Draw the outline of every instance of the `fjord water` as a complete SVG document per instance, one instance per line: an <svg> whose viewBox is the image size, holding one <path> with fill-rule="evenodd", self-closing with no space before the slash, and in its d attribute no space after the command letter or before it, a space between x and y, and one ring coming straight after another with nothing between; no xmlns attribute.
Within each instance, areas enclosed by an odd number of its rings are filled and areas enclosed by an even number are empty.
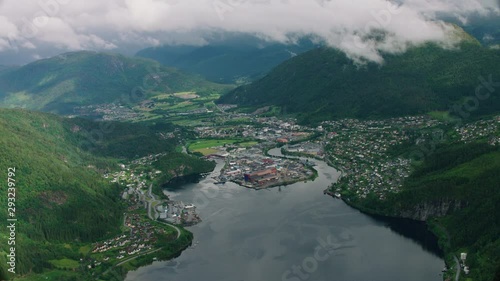
<svg viewBox="0 0 500 281"><path fill-rule="evenodd" d="M321 161L317 161L318 178L311 182L301 182L284 187L261 190L246 189L235 184L215 185L211 178L219 172L223 164L219 163L213 173L197 184L186 184L167 193L172 199L195 203L203 222L188 229L194 234L193 246L182 253L178 258L165 262L157 262L129 273L125 281L197 281L202 280L211 281L324 280L347 281L364 280L379 281L394 280L417 281L435 281L442 280L440 273L444 265L433 240L414 236L415 228L407 229L403 224L395 227L361 213L339 200L323 194L323 190L338 177L339 173Z"/></svg>

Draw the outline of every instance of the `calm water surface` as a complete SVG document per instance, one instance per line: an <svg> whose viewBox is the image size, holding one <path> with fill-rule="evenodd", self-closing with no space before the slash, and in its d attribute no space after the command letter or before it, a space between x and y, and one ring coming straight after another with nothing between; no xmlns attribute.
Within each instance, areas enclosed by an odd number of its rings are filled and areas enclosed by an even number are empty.
<svg viewBox="0 0 500 281"><path fill-rule="evenodd" d="M125 281L237 281L298 280L373 281L435 281L442 280L440 273L444 263L435 248L435 241L428 238L430 233L415 234L423 231L418 226L392 225L365 215L338 200L323 194L323 190L338 177L339 173L321 161L316 161L319 177L313 182L302 182L284 187L258 191L244 188L232 183L214 185L211 177L217 174L223 163L218 164L213 174L196 184L188 184L167 193L172 199L195 203L203 222L187 229L194 233L194 245L182 253L180 257L166 262L157 262L129 273Z"/></svg>

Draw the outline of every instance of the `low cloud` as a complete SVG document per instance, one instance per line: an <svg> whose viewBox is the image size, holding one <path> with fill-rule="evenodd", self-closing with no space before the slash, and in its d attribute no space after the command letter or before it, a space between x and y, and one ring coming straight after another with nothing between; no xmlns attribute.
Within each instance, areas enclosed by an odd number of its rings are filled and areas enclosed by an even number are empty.
<svg viewBox="0 0 500 281"><path fill-rule="evenodd" d="M500 13L493 0L407 0L396 2L381 0L177 0L40 0L0 0L0 59L3 52L32 53L32 56L45 52L60 52L85 49L104 50L130 48L135 50L145 47L162 44L207 44L212 34L228 32L252 34L270 41L291 42L303 35L311 35L318 40L343 50L356 60L362 58L381 62L380 51L401 52L410 45L428 41L450 43L450 32L453 28L438 19L443 14L459 18L466 23L468 14Z"/></svg>

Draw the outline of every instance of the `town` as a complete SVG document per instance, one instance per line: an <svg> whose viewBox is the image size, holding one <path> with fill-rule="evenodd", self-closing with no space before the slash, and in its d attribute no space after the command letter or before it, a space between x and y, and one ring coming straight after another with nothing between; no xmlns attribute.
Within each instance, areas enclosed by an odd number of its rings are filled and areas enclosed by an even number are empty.
<svg viewBox="0 0 500 281"><path fill-rule="evenodd" d="M217 180L219 182L232 181L246 187L257 188L265 188L312 178L310 166L293 159L282 159L266 156L265 152L271 148L281 145L283 154L321 159L340 171L342 175L329 191L338 195L342 193L365 199L369 194L374 194L380 199L384 199L388 192L398 192L402 186L405 178L411 174L414 159L394 153L398 146L417 144L424 144L430 140L436 142L444 141L443 131L439 127L448 125L450 121L434 118L430 115L411 116L380 120L343 119L323 122L316 127L300 126L294 118L279 118L272 114L265 116L273 109L268 107L256 110L252 113L241 113L236 105L228 104L213 105L199 112L195 112L191 122L182 124L194 131L198 142L214 139L220 140L220 144L212 144L199 149L190 149L188 144L188 152L201 154L208 158L215 157L224 158L226 164ZM498 131L500 117L496 116L489 119L456 125L446 141L457 141L465 143L484 138L491 145L500 145L500 137ZM142 174L126 174L125 170L113 175L116 180L125 183L129 188L135 186L142 190L145 186L144 176L151 177L161 171L149 171L147 175ZM195 101L200 98L195 92L167 95L161 99L153 100L142 107L157 107L172 99L176 102L183 101ZM94 107L92 112L105 112L110 119L113 114L120 115L123 107L112 105ZM176 115L180 111L176 108L165 112ZM134 109L135 113L139 114L143 111ZM135 120L137 116L128 115Z"/></svg>
<svg viewBox="0 0 500 281"><path fill-rule="evenodd" d="M151 254L162 249L158 245L159 239L167 240L175 240L182 234L178 226L189 226L199 223L201 220L197 213L195 205L164 199L159 199L151 190L153 180L163 172L150 168L152 164L166 153L160 153L136 159L127 164L118 164L118 171L104 175L110 182L117 183L124 187L121 197L127 204L127 209L124 214L123 233L107 240L94 243L88 257L80 261L89 270L99 269L102 264L106 268L122 264L141 256Z"/></svg>
<svg viewBox="0 0 500 281"><path fill-rule="evenodd" d="M444 133L440 126L448 124L428 116L414 116L375 121L371 120L367 121L352 119L347 119L335 121L327 121L322 124L327 132L326 158L329 164L342 172L341 178L327 191L339 197L342 193L359 198L365 198L371 193L383 200L389 192L398 192L402 186L405 178L409 176L413 168L412 163L415 159L394 155L395 147L403 145L422 144L427 144L431 147L445 141L460 142L465 143L475 140L483 139L491 145L499 144L499 137L500 117L497 116L487 120L482 120L465 124L454 128L454 134L445 139ZM420 158L423 152L416 149L415 155Z"/></svg>
<svg viewBox="0 0 500 281"><path fill-rule="evenodd" d="M232 112L238 107L231 105L218 105L214 111L199 112L200 119L189 123L195 135L194 139L185 140L181 151L224 162L224 166L214 180L216 185L230 181L247 188L262 189L315 179L314 161L306 160L312 158L323 160L342 173L337 182L326 188L325 193L339 197L364 199L371 195L383 201L389 193L399 192L413 170L416 159L398 152L398 147L416 146L429 144L434 145L445 141L465 143L482 139L491 145L500 145L500 116L453 126L452 134L445 135L442 127L450 126L449 122L426 115L377 120L342 119L334 121L326 121L314 127L300 125L292 118L266 117L248 113ZM156 245L159 235L176 236L176 226L190 226L198 223L203 219L196 213L196 205L164 199L152 192L152 182L163 173L153 167L153 163L167 154L160 153L134 160L127 164L119 164L119 170L103 175L107 179L124 187L122 198L128 205L123 226L126 232L113 238L93 244L91 258L83 261L89 269L97 268L102 264L121 264L135 257L153 253L159 249ZM280 147L283 155L292 157L277 157L268 154L269 149ZM172 139L174 133L163 133L160 137ZM120 112L121 108L113 107L107 118L114 112Z"/></svg>

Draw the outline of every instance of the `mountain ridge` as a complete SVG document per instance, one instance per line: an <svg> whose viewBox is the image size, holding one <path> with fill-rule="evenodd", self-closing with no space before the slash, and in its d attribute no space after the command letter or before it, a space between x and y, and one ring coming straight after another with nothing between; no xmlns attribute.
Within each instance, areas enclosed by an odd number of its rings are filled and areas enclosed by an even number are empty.
<svg viewBox="0 0 500 281"><path fill-rule="evenodd" d="M174 169L186 174L197 174L206 172L212 168L212 163L175 151L178 142L176 138L164 139L157 132L173 132L174 128L167 125L158 125L151 127L139 124L102 121L98 122L80 118L66 118L52 114L19 109L0 109L0 166L7 176L7 168L15 169L14 177L16 186L15 196L16 218L16 277L27 276L25 280L33 280L29 276L57 270L49 261L53 260L68 259L76 262L87 255L80 251L81 247L89 247L93 243L120 234L127 205L121 198L124 187L105 178L104 174L118 171L119 163L127 163L133 159L161 153L178 161L162 167L164 174L162 180L168 181L172 177L167 171ZM7 255L10 246L3 242L0 246L0 280L12 280L13 275L7 272ZM59 273L70 276L78 274L78 278L56 280L92 280L84 270L64 270ZM0 234L1 239L7 242L8 232L3 230ZM8 201L7 196L0 196L0 202L6 206ZM8 218L6 212L1 212L0 216L5 222Z"/></svg>
<svg viewBox="0 0 500 281"><path fill-rule="evenodd" d="M316 45L307 39L300 40L295 44L285 44L260 42L261 40L247 38L241 42L226 41L198 47L194 46L166 46L147 48L137 52L136 56L148 58L155 60L165 65L173 66L189 72L201 75L211 81L222 83L246 83L262 77L275 66L284 61L296 55L316 47Z"/></svg>
<svg viewBox="0 0 500 281"><path fill-rule="evenodd" d="M283 114L296 114L303 124L331 119L348 117L365 118L380 118L420 114L437 110L446 111L451 106L474 94L476 88L481 82L478 77L488 77L493 74L499 73L500 51L482 47L476 43L463 42L458 49L446 50L432 43L410 48L403 54L384 54L384 65L369 62L365 65L360 67L355 64L342 52L329 48L321 48L307 52L279 65L263 78L249 85L240 86L219 99L218 103L236 103L243 106L258 107L272 105L280 106ZM475 113L485 113L494 111L500 104L500 99L492 95L487 103L481 103L481 109Z"/></svg>
<svg viewBox="0 0 500 281"><path fill-rule="evenodd" d="M51 58L39 60L23 66L0 73L0 106L7 107L17 107L66 114L71 114L74 107L104 103L111 103L115 102L128 105L135 104L158 93L171 93L183 91L200 91L201 96L206 92L224 92L229 86L209 82L198 76L185 73L173 68L165 67L152 60L140 58L132 58L117 54L86 51L79 51L62 54Z"/></svg>

